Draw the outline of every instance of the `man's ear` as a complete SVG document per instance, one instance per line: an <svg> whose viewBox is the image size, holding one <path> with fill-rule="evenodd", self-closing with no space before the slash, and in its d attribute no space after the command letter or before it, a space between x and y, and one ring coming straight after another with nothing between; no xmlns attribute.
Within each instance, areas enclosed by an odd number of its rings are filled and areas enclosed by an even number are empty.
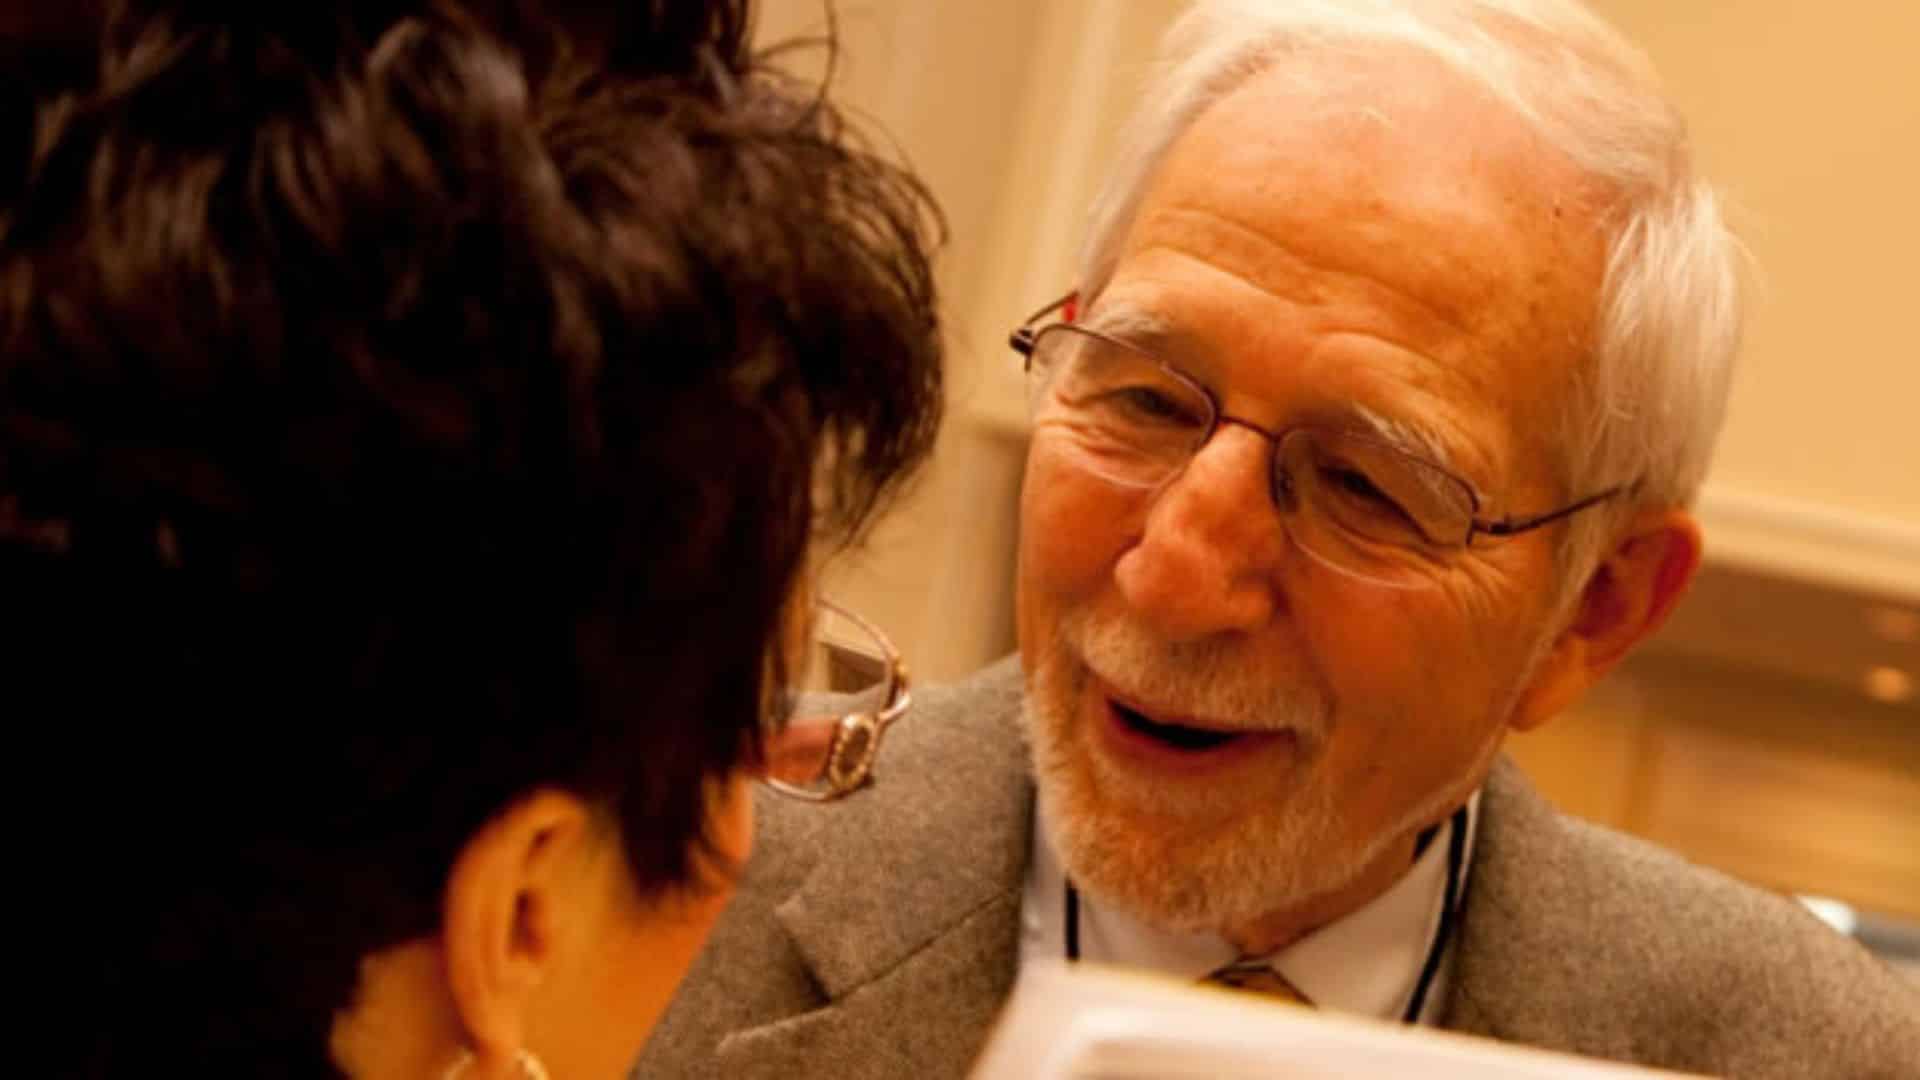
<svg viewBox="0 0 1920 1080"><path fill-rule="evenodd" d="M1633 648L1663 625L1698 570L1702 555L1701 533L1697 521L1684 509L1672 508L1640 512L1593 572L1575 604L1570 621L1536 670L1508 722L1516 730L1531 731L1572 705L1587 689L1615 667Z"/></svg>
<svg viewBox="0 0 1920 1080"><path fill-rule="evenodd" d="M564 887L565 865L591 829L590 809L580 798L563 792L542 789L519 800L496 815L468 840L456 859L445 894L442 933L449 989L474 1056L477 1075L494 1075L524 1044L531 1003L555 955L560 930L556 884Z"/></svg>

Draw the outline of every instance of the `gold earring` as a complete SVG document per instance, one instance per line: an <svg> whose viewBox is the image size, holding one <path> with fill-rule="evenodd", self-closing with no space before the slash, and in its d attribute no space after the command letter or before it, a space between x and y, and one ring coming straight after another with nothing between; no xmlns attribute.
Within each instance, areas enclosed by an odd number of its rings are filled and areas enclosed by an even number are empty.
<svg viewBox="0 0 1920 1080"><path fill-rule="evenodd" d="M548 1072L537 1057L523 1047L515 1052L515 1062L523 1080L550 1080ZM441 1076L441 1080L457 1080L473 1063L475 1059L473 1053L467 1049L462 1049L460 1053L449 1067Z"/></svg>

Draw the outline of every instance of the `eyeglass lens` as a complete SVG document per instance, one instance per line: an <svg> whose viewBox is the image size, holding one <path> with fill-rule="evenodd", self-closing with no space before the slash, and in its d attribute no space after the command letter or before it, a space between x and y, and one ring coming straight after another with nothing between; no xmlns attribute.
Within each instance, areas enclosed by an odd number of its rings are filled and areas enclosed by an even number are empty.
<svg viewBox="0 0 1920 1080"><path fill-rule="evenodd" d="M1288 430L1275 442L1271 481L1273 498L1296 544L1326 564L1357 576L1398 586L1422 582L1436 556L1465 542L1475 512L1472 495L1455 476L1371 434L1305 427ZM1157 488L1179 472L1212 434L1219 416L1212 396L1189 376L1128 345L1069 326L1056 324L1037 335L1029 366L1029 395L1036 431L1045 429L1083 470L1124 487Z"/></svg>
<svg viewBox="0 0 1920 1080"><path fill-rule="evenodd" d="M779 790L818 797L839 794L863 781L879 736L879 716L893 703L898 693L891 650L871 629L838 609L823 603L817 606L803 657L792 672L785 724L767 740L766 780Z"/></svg>

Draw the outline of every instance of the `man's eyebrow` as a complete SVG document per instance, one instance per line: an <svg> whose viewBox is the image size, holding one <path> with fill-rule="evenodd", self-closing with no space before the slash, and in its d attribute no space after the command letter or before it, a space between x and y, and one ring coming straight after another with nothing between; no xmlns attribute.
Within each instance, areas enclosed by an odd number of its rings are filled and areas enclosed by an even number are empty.
<svg viewBox="0 0 1920 1080"><path fill-rule="evenodd" d="M1146 345L1167 340L1177 334L1172 323L1159 315L1133 307L1118 306L1101 308L1088 314L1081 325L1088 330L1120 339L1131 344Z"/></svg>
<svg viewBox="0 0 1920 1080"><path fill-rule="evenodd" d="M1351 407L1354 415L1362 421L1372 434L1411 456L1429 461L1458 476L1462 475L1453 449L1437 430L1416 421L1386 417L1364 406L1356 404Z"/></svg>

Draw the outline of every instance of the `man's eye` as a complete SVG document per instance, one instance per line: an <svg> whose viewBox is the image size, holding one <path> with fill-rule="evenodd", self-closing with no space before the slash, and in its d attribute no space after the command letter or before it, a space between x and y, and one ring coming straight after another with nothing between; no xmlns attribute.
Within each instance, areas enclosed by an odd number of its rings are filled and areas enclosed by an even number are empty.
<svg viewBox="0 0 1920 1080"><path fill-rule="evenodd" d="M1186 424L1198 422L1192 409L1175 397L1151 386L1135 386L1116 389L1103 395L1105 407L1115 411L1134 421L1164 424Z"/></svg>
<svg viewBox="0 0 1920 1080"><path fill-rule="evenodd" d="M1349 469L1327 468L1323 473L1329 483L1344 494L1390 502L1391 501L1368 476L1361 472Z"/></svg>
<svg viewBox="0 0 1920 1080"><path fill-rule="evenodd" d="M1342 503L1351 508L1362 508L1369 514L1390 516L1413 526L1414 519L1401 504L1378 485L1365 473L1356 469L1328 466L1321 469L1321 480L1323 487L1337 495Z"/></svg>

